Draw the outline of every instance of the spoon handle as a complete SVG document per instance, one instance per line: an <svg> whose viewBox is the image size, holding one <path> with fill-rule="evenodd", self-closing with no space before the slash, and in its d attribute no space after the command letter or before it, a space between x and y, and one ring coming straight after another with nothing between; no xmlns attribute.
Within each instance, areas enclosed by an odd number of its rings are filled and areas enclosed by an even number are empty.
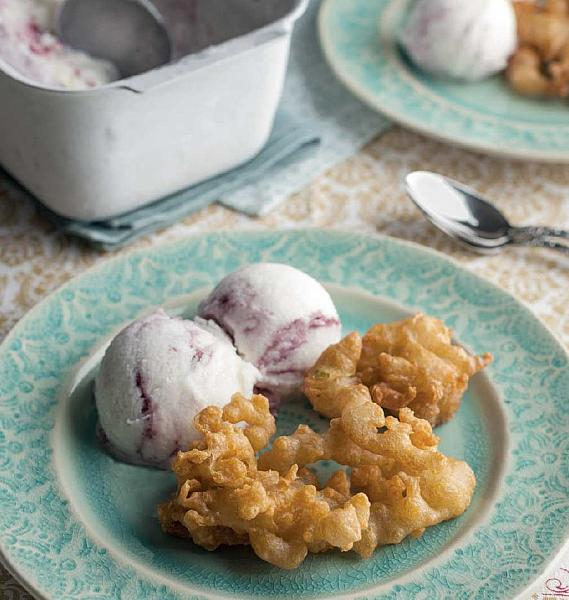
<svg viewBox="0 0 569 600"><path fill-rule="evenodd" d="M514 227L509 230L510 239L512 244L544 247L558 250L569 254L569 231L561 230L549 227L537 226L535 227L529 226L527 227Z"/></svg>

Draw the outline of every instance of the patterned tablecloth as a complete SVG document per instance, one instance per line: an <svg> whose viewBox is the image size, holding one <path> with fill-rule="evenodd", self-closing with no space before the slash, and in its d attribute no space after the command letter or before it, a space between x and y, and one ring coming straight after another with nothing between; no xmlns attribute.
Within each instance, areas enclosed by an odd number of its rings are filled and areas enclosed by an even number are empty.
<svg viewBox="0 0 569 600"><path fill-rule="evenodd" d="M526 303L569 347L569 257L546 250L513 248L493 257L480 257L463 250L430 226L406 197L401 184L402 177L411 170L424 169L441 172L475 187L492 198L515 224L543 224L569 228L569 167L523 163L485 157L443 145L398 128L393 128L350 159L330 170L263 219L252 219L217 206L208 208L178 224L136 243L135 247L151 246L195 232L216 230L313 227L333 227L365 232L378 232L427 245L454 257L466 267L508 290ZM64 282L91 265L106 258L106 254L91 248L82 242L64 237L43 220L28 201L8 194L0 182L0 340L31 307ZM522 595L523 599L546 600L569 595L569 549L546 570L532 590ZM12 600L30 598L28 594L0 567L0 598Z"/></svg>

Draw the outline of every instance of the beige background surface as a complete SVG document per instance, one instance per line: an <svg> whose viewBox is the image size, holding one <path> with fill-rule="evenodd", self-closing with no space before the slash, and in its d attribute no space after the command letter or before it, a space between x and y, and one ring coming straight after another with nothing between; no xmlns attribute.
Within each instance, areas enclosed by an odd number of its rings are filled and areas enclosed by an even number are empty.
<svg viewBox="0 0 569 600"><path fill-rule="evenodd" d="M401 185L402 177L411 170L422 169L438 171L478 188L497 204L515 224L545 224L569 229L569 167L523 163L486 157L440 144L398 128L393 128L353 157L322 175L263 219L253 219L216 206L204 210L178 224L136 243L133 248L158 244L196 232L216 230L315 227L331 227L386 234L421 243L453 256L467 268L498 284L526 303L557 335L569 348L569 257L546 250L513 248L493 257L482 257L463 250L430 226L406 197ZM30 308L62 283L109 255L60 234L41 218L27 200L8 193L0 182L0 340ZM534 600L554 598L547 595L547 581L555 575L569 587L569 561L569 551L551 565L531 590L520 597ZM30 598L0 566L0 598L12 600Z"/></svg>

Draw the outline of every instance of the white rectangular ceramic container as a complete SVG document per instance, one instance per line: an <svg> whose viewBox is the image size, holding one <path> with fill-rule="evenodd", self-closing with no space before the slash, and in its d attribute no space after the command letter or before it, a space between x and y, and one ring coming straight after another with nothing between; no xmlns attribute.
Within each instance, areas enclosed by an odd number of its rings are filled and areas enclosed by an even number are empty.
<svg viewBox="0 0 569 600"><path fill-rule="evenodd" d="M248 19L234 20L229 9L237 3L225 0L227 10L208 11L210 20L219 15L218 39L222 41L183 57L171 64L127 80L119 81L88 91L61 91L45 88L26 80L7 65L0 65L0 164L50 209L66 217L89 221L107 218L136 208L239 165L257 154L268 138L282 89L288 58L291 33L295 21L304 11L308 0L241 0L240 8L263 5L263 15L253 15L251 23L260 22L261 26L225 41L230 33L222 27L223 23L239 23L242 30ZM215 0L200 0L209 7Z"/></svg>

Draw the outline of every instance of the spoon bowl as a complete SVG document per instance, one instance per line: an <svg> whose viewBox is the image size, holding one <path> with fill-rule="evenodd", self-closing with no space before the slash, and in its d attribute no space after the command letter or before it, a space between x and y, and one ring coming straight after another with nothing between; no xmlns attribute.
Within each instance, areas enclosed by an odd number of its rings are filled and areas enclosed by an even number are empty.
<svg viewBox="0 0 569 600"><path fill-rule="evenodd" d="M442 175L426 171L416 171L407 175L405 179L406 190L416 205L433 224L446 234L465 245L470 249L480 253L495 253L508 245L526 245L546 247L569 253L569 245L565 240L569 239L569 232L545 227L514 227L498 209L472 189Z"/></svg>
<svg viewBox="0 0 569 600"><path fill-rule="evenodd" d="M172 43L165 25L160 14L154 6L145 0L67 0L61 5L57 18L57 33L64 44L98 58L108 60L116 66L122 78L127 78L150 70L169 62L172 57Z"/></svg>

